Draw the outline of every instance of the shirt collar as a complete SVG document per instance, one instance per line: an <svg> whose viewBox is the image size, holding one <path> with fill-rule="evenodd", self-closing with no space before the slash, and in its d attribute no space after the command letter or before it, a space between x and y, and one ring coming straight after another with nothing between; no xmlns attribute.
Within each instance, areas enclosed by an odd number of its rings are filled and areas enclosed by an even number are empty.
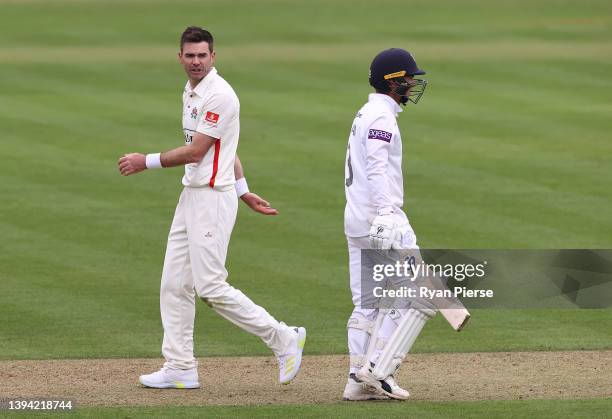
<svg viewBox="0 0 612 419"><path fill-rule="evenodd" d="M192 89L189 80L187 81L186 88L187 93L194 93L200 97L204 95L205 90L216 76L217 72L216 68L212 67L204 78L200 81L196 87Z"/></svg>
<svg viewBox="0 0 612 419"><path fill-rule="evenodd" d="M397 116L401 112L403 111L402 107L389 96L385 94L375 93L371 93L368 97L369 101L381 103Z"/></svg>

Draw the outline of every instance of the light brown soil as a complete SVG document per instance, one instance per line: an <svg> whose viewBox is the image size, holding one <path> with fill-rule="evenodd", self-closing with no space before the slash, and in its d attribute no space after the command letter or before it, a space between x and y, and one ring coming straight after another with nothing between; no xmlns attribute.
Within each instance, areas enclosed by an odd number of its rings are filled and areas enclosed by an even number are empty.
<svg viewBox="0 0 612 419"><path fill-rule="evenodd" d="M158 369L163 361L157 359L50 360L38 361L0 361L0 398L58 398L75 400L77 406L94 405L116 406L129 405L236 405L259 404L309 404L332 403L340 401L346 378L348 360L346 356L305 356L301 373L292 384L285 386L278 384L276 361L271 357L200 358L199 374L202 388L194 390L162 390L141 388L138 384L138 376ZM485 353L441 354L420 354L410 355L397 376L399 383L410 390L413 399L437 401L454 400L521 399L547 398L556 399L612 397L612 350L604 351Z"/></svg>

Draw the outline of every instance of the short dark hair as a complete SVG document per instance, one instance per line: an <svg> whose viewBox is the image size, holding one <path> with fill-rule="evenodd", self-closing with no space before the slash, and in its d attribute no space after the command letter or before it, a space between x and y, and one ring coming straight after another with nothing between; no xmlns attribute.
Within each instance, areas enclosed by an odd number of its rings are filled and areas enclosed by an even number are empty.
<svg viewBox="0 0 612 419"><path fill-rule="evenodd" d="M213 52L213 44L214 40L212 34L208 31L200 27L194 26L190 26L185 29L181 36L180 45L181 51L185 43L193 43L206 42L208 43L210 52Z"/></svg>

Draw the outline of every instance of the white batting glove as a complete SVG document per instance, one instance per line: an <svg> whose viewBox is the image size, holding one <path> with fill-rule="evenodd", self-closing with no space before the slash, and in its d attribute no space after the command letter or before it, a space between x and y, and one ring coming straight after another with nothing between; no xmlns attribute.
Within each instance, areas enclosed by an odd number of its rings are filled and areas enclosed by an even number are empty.
<svg viewBox="0 0 612 419"><path fill-rule="evenodd" d="M370 248L386 250L390 249L397 240L400 233L398 229L398 225L396 221L396 217L392 214L388 214L384 215L378 215L373 219L369 234Z"/></svg>

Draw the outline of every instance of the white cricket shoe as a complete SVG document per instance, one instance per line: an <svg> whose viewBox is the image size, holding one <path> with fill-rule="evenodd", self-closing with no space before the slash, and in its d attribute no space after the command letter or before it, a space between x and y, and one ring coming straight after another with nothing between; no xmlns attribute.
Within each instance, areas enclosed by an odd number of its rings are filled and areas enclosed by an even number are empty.
<svg viewBox="0 0 612 419"><path fill-rule="evenodd" d="M351 373L347 381L343 394L343 399L347 401L355 401L378 400L383 400L388 399L388 396L380 394L373 388L365 383L358 380L355 376L355 374Z"/></svg>
<svg viewBox="0 0 612 419"><path fill-rule="evenodd" d="M306 337L306 329L302 327L292 327L295 334L292 342L290 343L288 351L284 354L277 356L277 360L279 365L279 380L281 384L287 384L295 378L301 366L303 348L304 348Z"/></svg>
<svg viewBox="0 0 612 419"><path fill-rule="evenodd" d="M392 375L382 380L378 380L367 366L363 366L356 374L357 379L370 386L379 394L388 396L388 397L399 400L405 400L409 398L409 392L398 385Z"/></svg>
<svg viewBox="0 0 612 419"><path fill-rule="evenodd" d="M404 389L399 386L395 380L393 374L382 381L388 385L391 389L391 393L395 395L397 399L402 400L407 400L410 396L409 391ZM385 387L383 383L383 388Z"/></svg>
<svg viewBox="0 0 612 419"><path fill-rule="evenodd" d="M139 378L139 382L146 387L159 388L195 389L200 387L198 376L197 368L194 368L186 370L180 370L164 367L160 370L149 375L141 375Z"/></svg>

